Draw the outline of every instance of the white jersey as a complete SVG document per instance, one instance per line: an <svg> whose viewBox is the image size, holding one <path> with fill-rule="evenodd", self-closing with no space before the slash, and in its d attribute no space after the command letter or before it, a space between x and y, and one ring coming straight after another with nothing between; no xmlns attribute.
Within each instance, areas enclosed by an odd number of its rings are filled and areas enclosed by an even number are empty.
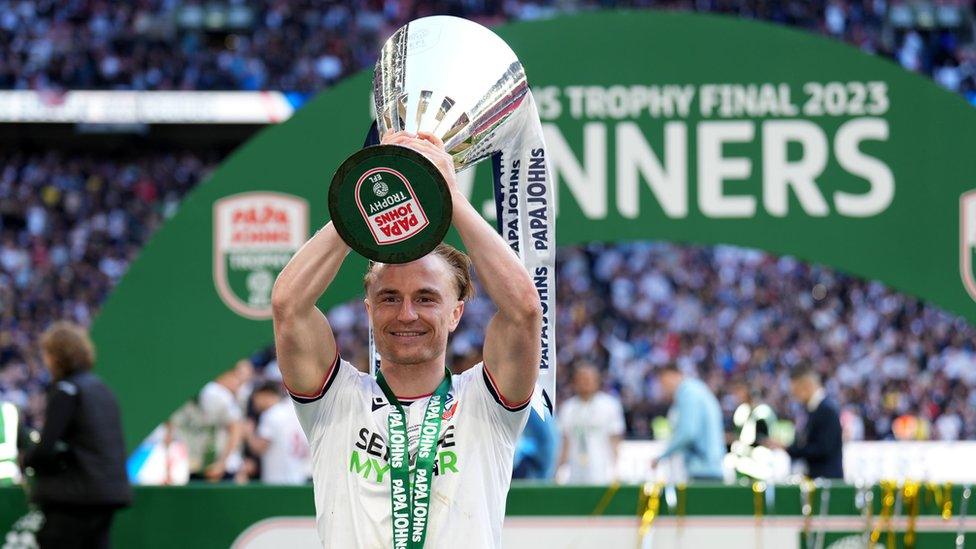
<svg viewBox="0 0 976 549"><path fill-rule="evenodd" d="M310 477L310 453L307 440L293 406L285 398L261 414L256 434L270 443L261 458L261 481L270 484L304 484Z"/></svg>
<svg viewBox="0 0 976 549"><path fill-rule="evenodd" d="M171 420L176 436L187 444L190 472L202 474L207 466L213 463L221 454L228 441L229 424L243 420L243 412L233 392L221 384L211 381L206 384L199 394L198 398L185 404L172 415ZM239 447L227 457L226 470L232 473L237 471L243 462Z"/></svg>
<svg viewBox="0 0 976 549"><path fill-rule="evenodd" d="M337 359L318 395L292 394L298 414L311 446L317 529L325 548L391 549L392 545L390 469L387 459L387 420L391 407L374 377L360 372L346 361ZM499 394L482 362L461 374L452 376L452 387L446 399L434 467L426 548L476 549L500 547L507 493L510 486L515 445L528 417L528 402L510 407ZM408 417L408 445L412 463L417 451L421 423L430 394L412 400L401 399Z"/></svg>
<svg viewBox="0 0 976 549"><path fill-rule="evenodd" d="M566 401L559 410L559 421L560 427L568 442L568 461L570 472L569 482L576 484L606 484L614 480L614 466L611 437L623 435L625 430L623 411L620 401L612 396L603 392L598 392L587 401L574 397Z"/></svg>

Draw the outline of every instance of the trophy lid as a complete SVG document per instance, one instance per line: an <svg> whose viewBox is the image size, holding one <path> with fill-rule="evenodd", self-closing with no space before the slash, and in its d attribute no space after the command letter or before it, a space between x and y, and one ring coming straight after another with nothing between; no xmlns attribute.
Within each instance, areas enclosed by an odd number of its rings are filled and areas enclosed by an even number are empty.
<svg viewBox="0 0 976 549"><path fill-rule="evenodd" d="M515 117L529 89L523 67L510 47L492 31L474 22L452 16L433 16L415 20L397 30L387 41L381 51L374 73L374 103L378 129L381 136L387 129L430 132L441 138L454 158L455 168L459 171L489 156L517 134L519 124L507 123Z"/></svg>

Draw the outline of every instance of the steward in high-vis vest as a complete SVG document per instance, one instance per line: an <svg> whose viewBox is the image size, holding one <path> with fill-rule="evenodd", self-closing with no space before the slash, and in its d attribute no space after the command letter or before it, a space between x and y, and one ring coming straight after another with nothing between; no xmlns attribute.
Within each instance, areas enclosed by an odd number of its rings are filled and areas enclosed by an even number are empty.
<svg viewBox="0 0 976 549"><path fill-rule="evenodd" d="M5 486L17 483L20 475L16 460L17 456L17 450L19 419L19 415L17 407L10 403L0 401L0 486Z"/></svg>

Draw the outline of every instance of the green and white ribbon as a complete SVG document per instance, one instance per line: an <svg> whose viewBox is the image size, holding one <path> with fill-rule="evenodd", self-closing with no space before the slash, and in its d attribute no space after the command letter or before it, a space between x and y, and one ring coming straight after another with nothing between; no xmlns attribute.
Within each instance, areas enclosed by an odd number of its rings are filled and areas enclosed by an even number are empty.
<svg viewBox="0 0 976 549"><path fill-rule="evenodd" d="M445 370L445 377L429 400L421 424L418 447L413 474L410 473L407 428L407 414L379 370L376 375L378 383L392 408L388 417L388 434L393 540L393 549L423 549L427 533L432 479L444 403L451 386L450 373Z"/></svg>

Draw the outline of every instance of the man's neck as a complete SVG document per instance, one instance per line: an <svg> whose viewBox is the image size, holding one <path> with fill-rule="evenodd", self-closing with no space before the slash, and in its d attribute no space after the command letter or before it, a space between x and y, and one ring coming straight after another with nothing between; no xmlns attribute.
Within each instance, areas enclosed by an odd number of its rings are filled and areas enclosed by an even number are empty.
<svg viewBox="0 0 976 549"><path fill-rule="evenodd" d="M818 387L814 392L810 399L808 400L807 405L808 411L812 412L815 411L820 404L826 397L826 393L823 387Z"/></svg>
<svg viewBox="0 0 976 549"><path fill-rule="evenodd" d="M405 399L430 395L435 391L444 378L445 367L443 357L438 360L434 360L427 363L418 364L402 365L382 360L380 368L389 387L398 398Z"/></svg>

